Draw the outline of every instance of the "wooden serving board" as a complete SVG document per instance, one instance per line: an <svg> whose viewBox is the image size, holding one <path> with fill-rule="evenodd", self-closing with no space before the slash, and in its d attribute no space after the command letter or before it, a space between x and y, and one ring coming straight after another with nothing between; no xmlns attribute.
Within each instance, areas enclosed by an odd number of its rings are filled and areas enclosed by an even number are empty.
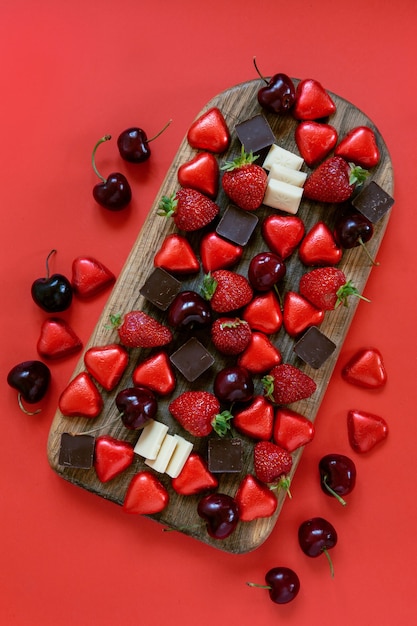
<svg viewBox="0 0 417 626"><path fill-rule="evenodd" d="M185 136L181 144L140 233L85 349L94 346L104 346L117 340L117 332L109 327L109 315L137 309L143 309L164 323L165 315L141 296L139 290L152 271L154 256L166 235L176 230L173 222L156 214L162 196L178 191L177 171L180 165L192 158L197 153L189 146ZM68 469L58 464L61 433L66 432L75 434L112 422L96 434L108 434L135 444L140 433L125 428L118 418L114 398L121 389L131 386L131 374L137 362L150 354L148 350L131 349L129 366L117 389L110 393L102 391L105 405L101 415L93 421L83 418L66 418L57 410L50 429L47 454L50 465L62 478L119 505L123 502L128 485L134 474L143 469L149 469L136 454L133 466L105 485L99 481L94 470ZM222 541L209 538L203 521L198 517L196 509L200 496L180 496L175 493L166 474L157 474L170 493L170 503L163 512L151 517L170 528L179 530L219 549L233 553L242 553L255 549L264 542L274 528L285 498L285 492L281 489L277 511L272 517L249 522L240 522L230 537ZM290 115L282 116L264 113L257 102L257 91L264 84L259 80L253 80L233 87L214 97L196 117L215 105L221 110L231 131L232 141L228 152L219 157L219 164L236 157L240 151L240 144L234 132L234 125L262 112L275 134L277 144L293 152L298 152L294 137L297 122ZM308 399L295 403L290 407L314 421L359 300L351 298L348 306L327 313L320 328L338 347L332 355L318 371L307 366L293 353L294 340L282 329L270 338L282 353L283 361L298 366L317 382L317 391ZM388 194L393 195L393 176L391 160L383 139L372 121L353 105L332 93L337 110L329 121L337 130L340 138L357 125L367 125L375 131L381 154L381 162L371 173L370 180L377 182ZM207 438L195 439L181 428L170 415L167 406L172 399L188 388L211 390L215 373L231 361L218 355L210 344L208 333L204 341L217 360L209 371L191 385L178 373L176 390L171 398L159 398L157 419L168 424L170 434L178 433L194 443L194 450L206 458ZM362 293L372 267L365 253L358 247L345 252L339 266ZM339 207L302 200L298 214L305 223L306 233L318 221L323 220L331 227ZM253 473L253 441L241 436L244 449L244 471L240 474L223 474L219 476L219 491L234 496L240 481L246 473ZM268 249L260 234L260 225L264 216L275 210L262 206L256 213L259 218L258 227L244 251L243 260L233 269L246 275L248 263L254 254ZM288 290L297 290L300 276L309 268L303 267L296 252L286 261L287 275L280 285L281 296ZM389 220L389 211L374 227L374 235L368 244L369 252L375 257ZM202 269L199 274L183 281L183 288L199 290L203 275ZM217 199L222 215L228 203L224 193L220 191ZM293 453L294 463L291 477L297 468L303 449ZM173 353L178 346L186 340L175 338L168 352ZM262 393L261 377L255 377L255 393ZM194 234L189 238L197 252L200 235ZM82 355L72 376L85 369ZM305 164L302 169L309 171Z"/></svg>

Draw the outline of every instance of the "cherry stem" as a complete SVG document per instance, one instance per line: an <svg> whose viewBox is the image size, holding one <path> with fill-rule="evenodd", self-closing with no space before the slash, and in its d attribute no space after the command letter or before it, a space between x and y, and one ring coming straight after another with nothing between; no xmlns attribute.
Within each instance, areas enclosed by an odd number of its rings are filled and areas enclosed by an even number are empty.
<svg viewBox="0 0 417 626"><path fill-rule="evenodd" d="M370 261L373 266L378 266L380 265L379 262L375 261L372 257L370 253L362 239L362 237L359 237L358 240L359 244L361 245L368 257Z"/></svg>
<svg viewBox="0 0 417 626"><path fill-rule="evenodd" d="M93 149L92 156L92 166L94 171L98 177L104 183L105 183L107 179L102 176L97 169L95 161L95 155L98 148L101 144L111 139L111 135L105 135L97 142Z"/></svg>
<svg viewBox="0 0 417 626"><path fill-rule="evenodd" d="M322 552L324 553L328 561L330 569L330 573L332 578L334 577L334 568L332 560L327 548L323 548Z"/></svg>
<svg viewBox="0 0 417 626"><path fill-rule="evenodd" d="M251 587L254 587L262 589L270 590L273 588L269 585L258 584L256 583L250 582L246 582L247 585Z"/></svg>
<svg viewBox="0 0 417 626"><path fill-rule="evenodd" d="M46 279L49 279L50 274L49 265L49 260L51 256L55 253L56 253L56 249L52 249L54 250L51 250L46 259Z"/></svg>
<svg viewBox="0 0 417 626"><path fill-rule="evenodd" d="M158 133L151 138L146 140L146 143L149 143L153 141L161 135L172 122L172 119L165 124L165 125Z"/></svg>
<svg viewBox="0 0 417 626"><path fill-rule="evenodd" d="M267 84L268 84L268 82L265 78L261 73L258 68L256 61L256 57L253 57L253 62L256 70L261 79Z"/></svg>
<svg viewBox="0 0 417 626"><path fill-rule="evenodd" d="M333 496L344 506L346 506L347 502L327 484L327 476L324 476L323 481L323 483L328 492Z"/></svg>
<svg viewBox="0 0 417 626"><path fill-rule="evenodd" d="M32 412L27 410L24 406L22 400L22 396L19 392L18 397L18 402L19 406L23 413L30 416L38 414L41 412L41 409L38 409Z"/></svg>
<svg viewBox="0 0 417 626"><path fill-rule="evenodd" d="M109 420L102 425L87 431L84 431L80 433L76 433L79 435L85 435L93 433L103 429L104 428L120 419L121 415L119 415L114 418L110 420Z"/></svg>

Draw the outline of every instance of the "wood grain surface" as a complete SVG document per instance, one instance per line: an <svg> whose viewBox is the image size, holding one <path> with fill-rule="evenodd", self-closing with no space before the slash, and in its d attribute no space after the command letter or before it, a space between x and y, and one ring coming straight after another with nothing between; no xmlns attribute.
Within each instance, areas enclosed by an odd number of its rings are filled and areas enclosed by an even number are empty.
<svg viewBox="0 0 417 626"><path fill-rule="evenodd" d="M109 315L141 308L163 322L166 315L141 297L139 290L153 269L154 256L166 235L176 230L172 221L156 215L161 197L176 192L178 188L177 169L197 153L188 144L185 136L181 144L139 235L85 349L94 346L102 346L117 341L117 332L109 327ZM130 350L130 363L117 389L110 393L102 390L105 406L99 417L94 420L65 417L57 410L50 429L47 452L50 465L62 478L119 505L123 502L128 485L135 473L147 467L136 454L132 467L105 485L99 481L94 470L69 469L59 465L58 460L61 434L66 431L75 434L100 426L104 429L97 434L109 434L117 438L135 443L140 433L126 429L118 418L114 399L118 391L131 385L131 374L137 362L149 355L149 350ZM170 493L170 505L161 513L151 517L166 526L183 532L216 548L233 553L242 553L255 549L265 541L275 526L286 495L280 491L277 511L272 517L249 522L240 522L232 535L221 541L209 538L204 523L195 512L200 496L179 496L172 490L168 475L157 474ZM294 137L297 122L290 116L278 116L261 111L256 95L263 82L254 80L233 87L214 97L196 117L213 106L220 107L233 136L229 151L219 157L219 165L240 153L240 144L234 132L234 125L262 112L276 135L276 143L290 151L298 152ZM314 421L350 324L360 300L352 297L348 306L327 313L320 328L338 347L320 369L315 370L305 365L293 352L294 340L282 329L270 338L282 353L283 361L298 366L315 380L318 388L311 398L292 404L292 408ZM331 94L338 109L329 121L337 129L340 138L357 125L368 125L375 131L381 154L381 162L371 172L370 180L377 182L388 194L393 195L393 172L388 150L378 130L370 119L353 105L335 94ZM210 370L191 385L178 373L176 389L171 397L159 398L157 419L168 425L170 434L178 433L193 442L195 451L206 457L207 439L196 439L186 433L170 415L167 406L172 399L188 388L211 390L215 373L231 361L218 355L210 345L207 333L203 341L217 358ZM366 293L365 286L372 267L365 253L358 247L345 252L339 266L360 291ZM298 214L305 223L306 233L320 219L332 226L339 207L302 200ZM220 475L218 491L234 495L241 480L246 473L253 473L253 442L241 435L244 451L244 470L241 475ZM267 249L260 233L261 219L275 210L262 206L257 212L259 219L258 229L245 248L243 258L235 270L246 275L249 261L256 253ZM296 252L286 261L287 275L280 285L281 296L289 290L297 290L300 277L309 268L303 267ZM374 235L368 244L369 252L375 257L390 217L389 211L374 227ZM183 281L183 288L199 290L203 276L203 271ZM229 203L221 190L217 198L222 214ZM168 351L170 355L184 341L184 337L175 337ZM294 452L293 476L304 450L300 449ZM193 234L189 238L197 253L200 234ZM85 370L82 354L73 375ZM262 393L261 377L255 377L255 392ZM384 271L381 266L372 271ZM373 306L364 302L360 306ZM304 165L303 171L311 171Z"/></svg>

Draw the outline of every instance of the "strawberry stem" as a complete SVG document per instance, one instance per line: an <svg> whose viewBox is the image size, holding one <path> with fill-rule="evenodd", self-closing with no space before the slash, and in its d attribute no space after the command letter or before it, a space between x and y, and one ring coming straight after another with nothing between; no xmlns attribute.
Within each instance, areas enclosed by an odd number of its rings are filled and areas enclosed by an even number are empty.
<svg viewBox="0 0 417 626"><path fill-rule="evenodd" d="M157 214L164 217L171 217L176 211L178 202L175 197L175 193L170 196L163 196L160 202L158 207Z"/></svg>
<svg viewBox="0 0 417 626"><path fill-rule="evenodd" d="M201 295L207 300L211 300L214 294L218 284L216 280L212 276L210 272L204 276L202 285L201 290Z"/></svg>
<svg viewBox="0 0 417 626"><path fill-rule="evenodd" d="M354 163L349 163L350 168L349 179L349 185L361 186L369 176L369 171L357 165L356 167Z"/></svg>
<svg viewBox="0 0 417 626"><path fill-rule="evenodd" d="M231 429L230 423L229 423L232 418L233 420L233 414L229 411L226 410L219 414L217 414L211 423L214 431L221 437L224 437Z"/></svg>
<svg viewBox="0 0 417 626"><path fill-rule="evenodd" d="M348 305L348 300L349 296L354 296L366 301L370 303L370 300L359 293L358 289L354 286L350 280L349 280L337 290L336 294L337 296L337 301L335 307L336 308L341 305L346 306Z"/></svg>
<svg viewBox="0 0 417 626"><path fill-rule="evenodd" d="M264 391L264 395L273 402L274 402L273 391L274 393L274 379L271 375L267 375L263 377L261 381L263 385Z"/></svg>
<svg viewBox="0 0 417 626"><path fill-rule="evenodd" d="M221 168L222 171L227 171L229 172L239 168L245 165L249 165L253 163L257 158L258 160L258 155L253 155L252 151L251 153L246 153L243 145L242 145L240 154L237 158L232 161L228 161L224 163L224 164Z"/></svg>

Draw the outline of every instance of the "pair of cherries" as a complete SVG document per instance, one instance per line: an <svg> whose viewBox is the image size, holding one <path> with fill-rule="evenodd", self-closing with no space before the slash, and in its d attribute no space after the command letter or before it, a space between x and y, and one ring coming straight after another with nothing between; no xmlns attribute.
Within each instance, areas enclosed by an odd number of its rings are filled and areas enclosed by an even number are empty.
<svg viewBox="0 0 417 626"><path fill-rule="evenodd" d="M96 166L95 159L96 152L99 146L111 139L111 135L105 135L98 141L94 147L92 155L92 165L94 170L101 182L96 184L93 189L93 196L97 203L107 209L113 211L119 211L127 207L132 198L132 193L130 185L125 175L119 172L112 172L106 178L100 174ZM149 159L151 152L149 144L161 134L168 126L171 123L171 119L156 135L149 139L146 133L143 129L136 127L132 127L127 129L120 134L117 140L117 144L120 155L125 161L132 163L142 163Z"/></svg>

